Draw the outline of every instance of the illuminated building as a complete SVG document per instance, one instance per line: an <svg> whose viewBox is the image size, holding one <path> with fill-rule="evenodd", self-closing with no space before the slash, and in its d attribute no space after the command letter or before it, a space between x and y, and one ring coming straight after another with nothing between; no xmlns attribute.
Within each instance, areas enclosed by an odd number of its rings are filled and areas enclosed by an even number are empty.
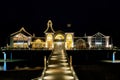
<svg viewBox="0 0 120 80"><path fill-rule="evenodd" d="M29 33L22 27L19 31L16 32L11 34L10 37L10 47L15 48L28 48L31 42L32 37L33 36Z"/></svg>
<svg viewBox="0 0 120 80"><path fill-rule="evenodd" d="M88 41L90 48L111 48L113 46L109 43L110 41L109 42L110 38L109 40L110 36L106 36L99 32L97 33L92 36L88 36Z"/></svg>
<svg viewBox="0 0 120 80"><path fill-rule="evenodd" d="M47 25L47 27L45 31L44 30L45 36L46 37L36 37L34 33L34 35L32 35L26 31L23 27L18 31L10 35L10 47L13 48L25 48L40 49L53 49L55 45L56 41L59 42L64 42L65 48L66 49L68 50L73 49L89 49L104 48L110 48L113 46L110 43L110 36L106 36L99 32L95 34L92 36L86 36L86 35L82 37L76 37L74 36L74 32L64 32L60 30L58 31L54 31L53 26L53 24L51 20L48 20Z"/></svg>

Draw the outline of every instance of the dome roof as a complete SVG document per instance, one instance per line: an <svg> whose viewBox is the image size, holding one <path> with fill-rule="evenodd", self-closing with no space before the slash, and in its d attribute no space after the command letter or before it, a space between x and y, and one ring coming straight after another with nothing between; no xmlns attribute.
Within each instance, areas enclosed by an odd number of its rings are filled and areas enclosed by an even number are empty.
<svg viewBox="0 0 120 80"><path fill-rule="evenodd" d="M59 30L54 33L56 34L61 33L59 34L64 34L65 32L61 30Z"/></svg>

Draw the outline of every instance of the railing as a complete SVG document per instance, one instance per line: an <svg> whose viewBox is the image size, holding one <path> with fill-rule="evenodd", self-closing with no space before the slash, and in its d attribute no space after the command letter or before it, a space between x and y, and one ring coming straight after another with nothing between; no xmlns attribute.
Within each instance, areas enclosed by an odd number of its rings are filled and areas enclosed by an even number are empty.
<svg viewBox="0 0 120 80"><path fill-rule="evenodd" d="M76 74L72 65L72 56L70 56L70 67L72 72L75 79L75 80L79 80Z"/></svg>
<svg viewBox="0 0 120 80"><path fill-rule="evenodd" d="M69 65L70 69L75 80L79 80L73 68L72 63L72 57L71 55L69 60L67 53L66 55L66 50L64 49L60 49L63 50L64 55L67 57L67 61ZM43 80L43 79L45 75L46 69L47 71L47 65L50 63L48 63L50 59L50 58L54 52L55 50L55 48L54 48L51 53L49 57L48 58L48 59L46 63L46 55L44 58L44 67L45 67L43 71L41 76L37 78L31 80L39 80L37 79L42 80Z"/></svg>
<svg viewBox="0 0 120 80"><path fill-rule="evenodd" d="M79 80L76 74L72 65L72 57L71 55L69 60L67 53L66 56L67 56L70 67L70 68L75 79L75 80ZM65 52L66 54L66 50L64 50Z"/></svg>

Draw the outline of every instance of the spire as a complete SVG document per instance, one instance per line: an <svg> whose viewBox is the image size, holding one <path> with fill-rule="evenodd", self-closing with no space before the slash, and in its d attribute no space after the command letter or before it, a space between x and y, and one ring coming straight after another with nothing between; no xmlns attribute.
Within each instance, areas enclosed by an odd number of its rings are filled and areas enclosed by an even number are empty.
<svg viewBox="0 0 120 80"><path fill-rule="evenodd" d="M48 20L47 26L52 27L52 21L50 20Z"/></svg>
<svg viewBox="0 0 120 80"><path fill-rule="evenodd" d="M47 29L43 32L46 33L55 33L55 31L53 29L52 25L53 25L51 20L48 20L47 27Z"/></svg>

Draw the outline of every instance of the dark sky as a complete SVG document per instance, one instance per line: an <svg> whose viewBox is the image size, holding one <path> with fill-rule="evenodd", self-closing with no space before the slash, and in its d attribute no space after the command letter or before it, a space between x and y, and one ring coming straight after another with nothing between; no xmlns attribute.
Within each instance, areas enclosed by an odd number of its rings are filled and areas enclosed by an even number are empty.
<svg viewBox="0 0 120 80"><path fill-rule="evenodd" d="M51 19L53 22L53 26L55 30L59 30L60 29L64 31L69 31L67 32L74 31L75 33L75 35L82 36L83 36L85 32L88 35L92 35L96 33L96 32L100 32L106 35L110 35L113 39L114 43L114 45L119 45L120 41L119 34L120 36L120 28L119 30L120 22L120 7L118 2L107 0L77 0L79 1L72 0L74 1L66 0L61 0L51 1L53 0L46 1L38 0L40 1L30 0L14 0L16 1L10 0L3 0L5 1L0 1L0 42L0 46L2 46L6 44L9 39L8 36L12 33L18 30L23 26L24 26L26 30L32 34L34 33L38 36L44 36L44 33L43 33L46 28L46 24L49 19ZM71 27L67 27L67 24L70 24L68 23L72 24Z"/></svg>

